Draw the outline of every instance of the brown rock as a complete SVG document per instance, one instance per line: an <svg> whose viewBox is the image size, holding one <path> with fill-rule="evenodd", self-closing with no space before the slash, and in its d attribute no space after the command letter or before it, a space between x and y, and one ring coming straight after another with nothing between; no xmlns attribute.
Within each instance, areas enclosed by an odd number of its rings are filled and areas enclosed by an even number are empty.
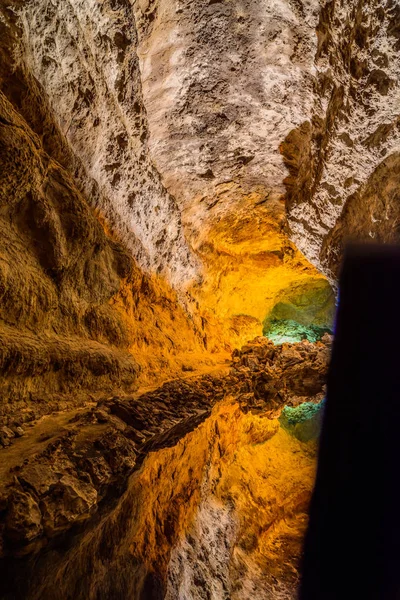
<svg viewBox="0 0 400 600"><path fill-rule="evenodd" d="M45 494L49 491L50 487L56 484L60 478L60 476L55 474L52 469L51 465L38 463L40 464L33 464L26 467L19 473L18 478L21 483L25 486L27 485L32 488L39 497Z"/></svg>
<svg viewBox="0 0 400 600"><path fill-rule="evenodd" d="M69 528L73 524L86 519L90 516L92 508L96 506L97 496L97 492L93 486L74 477L66 474L52 488L51 495L47 496L42 499L40 504L43 515L43 528L46 534L50 536Z"/></svg>
<svg viewBox="0 0 400 600"><path fill-rule="evenodd" d="M13 427L13 432L14 432L16 437L22 437L24 434L25 433L23 428L20 426L15 426L17 427Z"/></svg>
<svg viewBox="0 0 400 600"><path fill-rule="evenodd" d="M40 535L42 531L42 513L37 503L30 494L16 490L9 499L9 503L5 525L5 537L13 542L24 543L29 542Z"/></svg>
<svg viewBox="0 0 400 600"><path fill-rule="evenodd" d="M9 427L5 426L4 426L0 429L0 433L5 437L11 439L15 437L15 433Z"/></svg>

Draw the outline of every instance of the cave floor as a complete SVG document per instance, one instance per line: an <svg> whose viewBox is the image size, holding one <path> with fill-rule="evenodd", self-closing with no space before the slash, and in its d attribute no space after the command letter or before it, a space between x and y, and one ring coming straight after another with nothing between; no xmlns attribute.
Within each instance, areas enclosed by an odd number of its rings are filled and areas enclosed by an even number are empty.
<svg viewBox="0 0 400 600"><path fill-rule="evenodd" d="M147 582L152 573L163 588L162 598L185 597L185 581L190 579L194 590L205 577L204 589L217 584L217 591L200 592L192 598L225 598L225 587L242 580L246 585L231 591L231 598L253 598L253 583L261 594L281 593L289 598L297 581L297 564L315 468L315 431L306 439L301 437L301 424L283 427L278 418L285 406L320 403L324 395L325 376L331 341L276 345L265 338L258 338L234 353L231 361L186 373L159 386L143 386L133 394L110 396L76 409L45 416L27 426L23 435L11 439L8 447L1 449L0 488L1 551L10 571L8 585L15 590L15 598L61 600L68 597L67 588L61 586L58 597L47 575L66 580L72 576L69 564L81 556L82 565L90 557L93 573L99 567L99 543L108 545L114 535L113 549L108 560L110 574L123 560L125 576L115 584L120 591L106 591L108 584L98 575L89 576L92 588L77 592L74 598L158 598L154 595L140 596L138 590L159 584ZM181 571L184 563L199 564L200 573ZM205 576L209 569L216 571L210 580ZM115 539L114 527L122 529Z"/></svg>
<svg viewBox="0 0 400 600"><path fill-rule="evenodd" d="M21 437L16 437L9 446L1 449L0 478L0 485L6 485L12 480L13 472L25 462L30 461L37 455L42 454L48 446L61 436L79 429L81 439L87 434L88 439L101 433L105 430L105 426L94 423L90 424L83 430L79 419L100 404L102 400L95 402L86 402L84 407L61 411L44 416L29 423ZM144 395L156 391L166 384L194 379L204 376L209 376L213 378L222 378L228 376L230 369L230 361L221 361L212 366L201 365L195 370L183 374L179 378L163 379L159 382L151 385L140 385L134 394L125 394L127 399L132 398L137 399Z"/></svg>

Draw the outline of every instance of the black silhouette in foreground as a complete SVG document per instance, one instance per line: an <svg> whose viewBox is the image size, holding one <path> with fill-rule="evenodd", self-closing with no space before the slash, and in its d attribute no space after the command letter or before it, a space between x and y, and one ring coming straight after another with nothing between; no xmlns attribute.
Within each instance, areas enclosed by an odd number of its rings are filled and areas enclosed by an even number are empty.
<svg viewBox="0 0 400 600"><path fill-rule="evenodd" d="M299 598L303 600L391 600L400 598L400 248L384 246L354 246L347 249L340 281L340 296L332 358L328 378L328 393L321 438L316 482L310 510L310 520L305 542Z"/></svg>

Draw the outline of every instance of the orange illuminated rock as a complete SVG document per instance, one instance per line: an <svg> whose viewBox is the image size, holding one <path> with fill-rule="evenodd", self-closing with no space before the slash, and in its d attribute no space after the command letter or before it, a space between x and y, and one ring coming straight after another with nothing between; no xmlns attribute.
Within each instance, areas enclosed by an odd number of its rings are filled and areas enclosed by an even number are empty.
<svg viewBox="0 0 400 600"><path fill-rule="evenodd" d="M234 400L226 400L215 407L210 418L174 446L149 455L141 469L131 478L128 489L116 508L83 536L66 554L38 564L35 576L35 592L25 597L60 600L73 588L77 599L91 599L97 596L145 598L142 594L160 590L160 597L172 600L186 596L206 599L207 593L221 599L226 592L234 600L240 600L279 594L283 597L293 597L298 578L298 563L315 469L315 442L301 443L280 427L279 422L261 415L244 414Z"/></svg>

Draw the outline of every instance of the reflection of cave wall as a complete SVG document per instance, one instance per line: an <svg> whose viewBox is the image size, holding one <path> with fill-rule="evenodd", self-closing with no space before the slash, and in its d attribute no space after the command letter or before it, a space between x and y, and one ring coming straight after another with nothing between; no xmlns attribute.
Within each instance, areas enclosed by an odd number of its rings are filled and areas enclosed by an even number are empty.
<svg viewBox="0 0 400 600"><path fill-rule="evenodd" d="M315 443L304 444L278 425L278 420L242 412L236 402L226 401L215 408L210 418L171 448L150 454L140 470L132 476L128 489L117 505L78 538L70 540L70 548L56 547L37 562L31 575L30 588L24 597L33 600L64 600L71 592L76 600L100 598L128 598L144 600L175 600L183 596L197 600L218 599L228 596L234 600L275 597L274 592L292 598L298 578L298 563L315 468Z"/></svg>

